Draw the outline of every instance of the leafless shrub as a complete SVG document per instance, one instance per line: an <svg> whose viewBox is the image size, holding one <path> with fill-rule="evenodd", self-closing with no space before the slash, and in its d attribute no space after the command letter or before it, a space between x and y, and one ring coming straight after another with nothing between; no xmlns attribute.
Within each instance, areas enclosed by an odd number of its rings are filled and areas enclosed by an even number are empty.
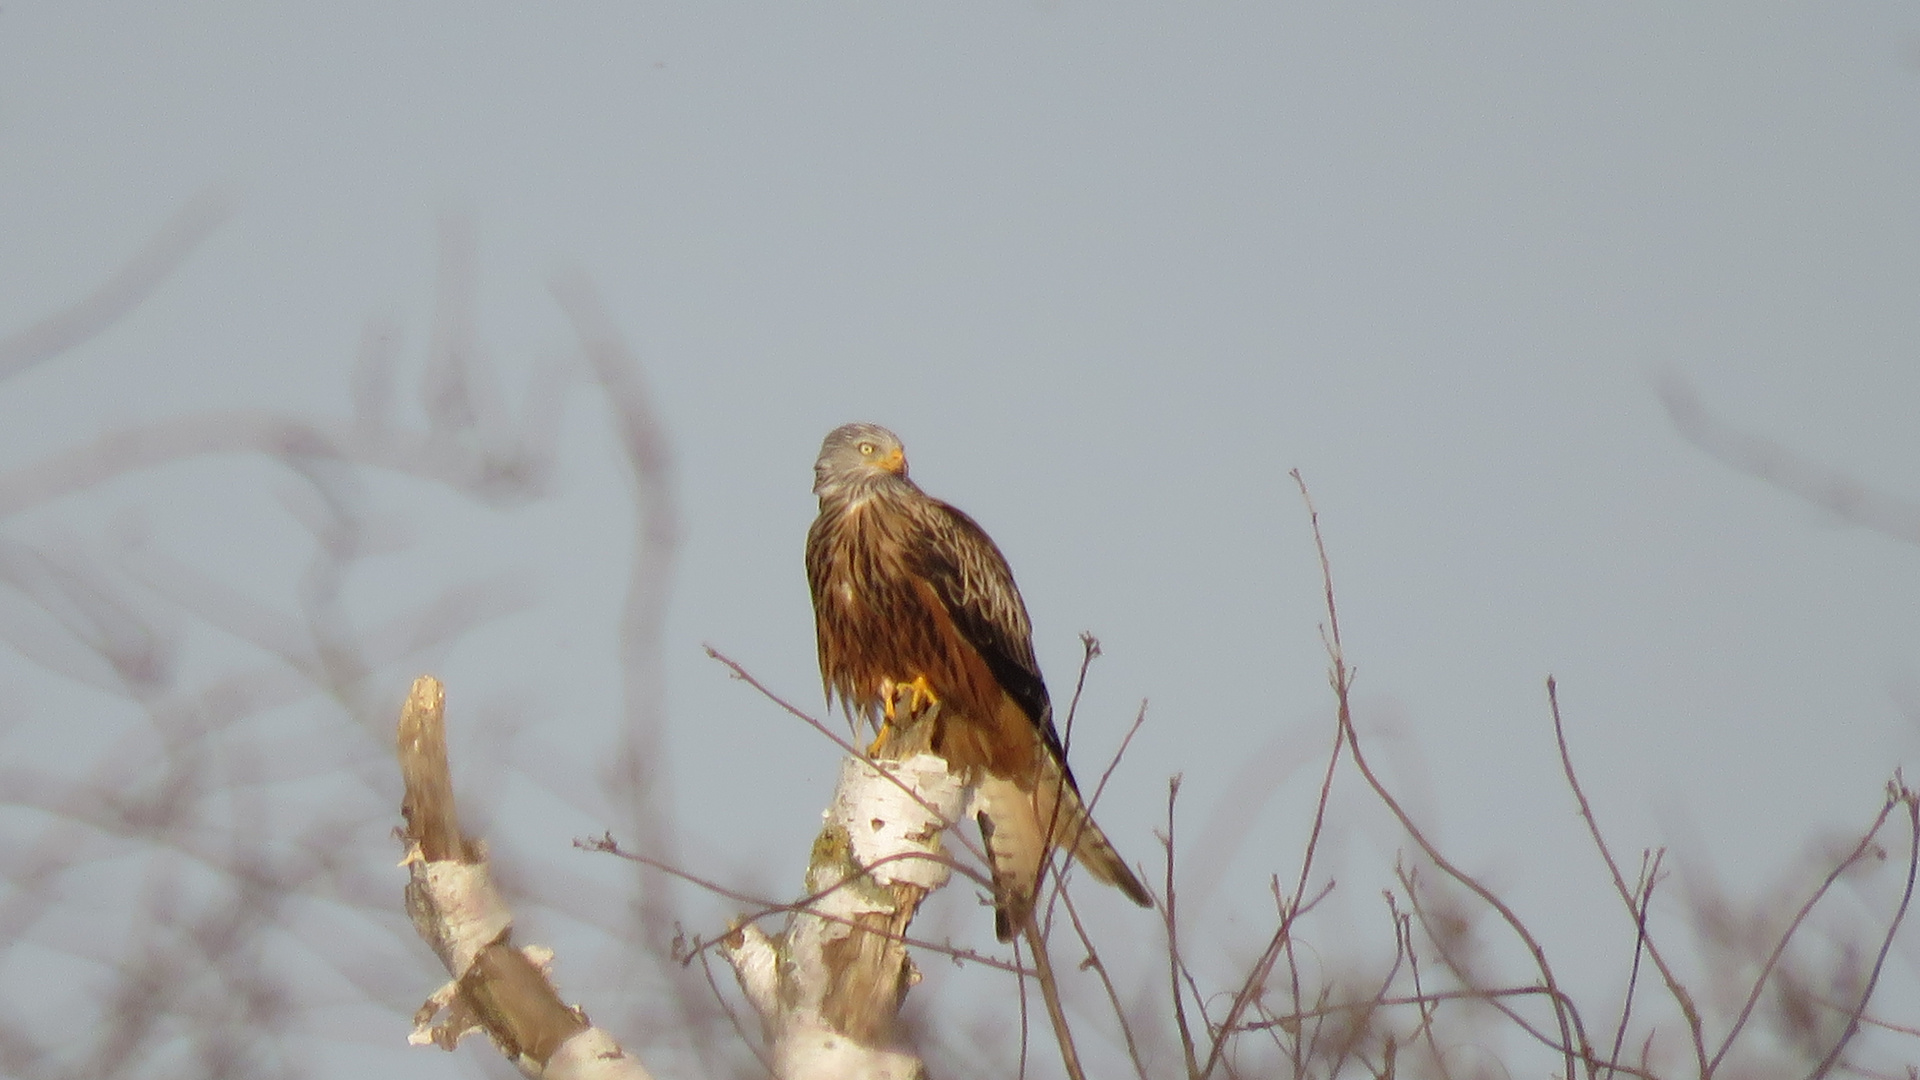
<svg viewBox="0 0 1920 1080"><path fill-rule="evenodd" d="M474 258L470 235L456 223L445 230L437 317L412 400L399 393L407 367L391 321L370 321L354 364L352 416L341 422L254 410L205 411L128 425L0 473L0 665L15 684L60 704L57 719L36 714L17 693L6 707L10 751L0 769L0 928L9 944L0 1004L0 1070L11 1076L275 1076L327 1071L302 1049L352 1016L404 1017L430 970L394 904L392 814L398 789L389 754L393 691L449 643L530 602L514 572L452 578L424 551L414 600L369 622L351 595L372 560L404 557L428 510L394 510L390 491L410 491L421 505L449 499L504 513L549 495L567 370L543 370L523 400L509 402L479 340L472 313ZM607 787L651 848L671 853L672 809L652 761L659 741L658 629L676 525L664 455L641 379L582 282L562 280L555 293L579 330L589 372L630 463L641 538L633 553L624 637L628 740ZM65 523L79 495L174 468L234 471L231 462L268 462L294 485L267 491L306 538L311 553L286 600L258 596L149 541L139 527L106 533ZM0 377L51 360L123 316L221 222L225 203L204 195L88 298L0 342ZM629 925L617 892L599 901L627 971L678 979L668 955L677 917L670 890L645 882ZM722 1043L700 995L657 996L649 1011L685 1001L691 1009L648 1027L682 1033L688 1054ZM583 899L523 871L511 885L528 904Z"/></svg>
<svg viewBox="0 0 1920 1080"><path fill-rule="evenodd" d="M406 1015L440 978L395 905L393 810L400 800L386 733L403 685L438 649L528 601L511 574L452 580L425 573L420 595L376 622L357 616L349 590L372 559L401 551L417 520L378 493L385 483L506 512L550 494L565 379L546 369L519 401L505 394L472 320L473 243L457 225L445 238L436 320L413 397L398 393L406 366L393 323L369 322L354 369L351 416L340 423L263 411L212 411L135 424L0 474L0 674L34 692L0 704L0 731L13 750L0 767L0 935L9 943L0 999L0 1072L25 1077L293 1076L322 1070L304 1048L347 1020L365 1041L398 1043ZM1178 777L1169 787L1159 892L1162 947L1153 971L1128 970L1123 943L1099 939L1071 898L1071 868L1057 867L1037 941L1013 959L976 953L933 931L893 934L920 956L944 955L1005 987L960 1011L903 1012L893 1033L943 1076L1004 1072L996 1045L1018 1041L1017 1070L1047 1071L1051 1056L1027 1052L1036 984L1067 1054L1142 1077L1478 1077L1544 1072L1573 1077L1911 1076L1920 1024L1907 1004L1877 999L1890 958L1914 959L1903 929L1920 860L1920 799L1895 775L1878 816L1758 899L1739 900L1662 850L1641 851L1638 869L1613 850L1581 787L1556 686L1548 680L1541 735L1556 739L1569 795L1608 871L1590 887L1617 896L1623 948L1616 994L1598 1002L1570 994L1553 966L1563 948L1492 887L1458 866L1377 769L1355 724L1330 560L1321 549L1332 700L1306 836L1296 857L1269 868L1270 928L1246 941L1202 939L1181 918L1184 859ZM662 755L661 628L678 526L668 450L635 359L584 279L562 277L553 288L627 467L639 538L630 556L621 623L621 741L601 779L617 811L593 849L629 859L631 892L583 894L566 878L505 864L497 872L523 908L562 910L601 931L627 980L595 1014L633 1046L703 1075L758 1075L751 1027L708 963L737 926L700 926L678 902L677 880L728 898L745 924L810 908L816 897L762 898L714 879L679 843ZM273 465L285 514L312 550L280 607L127 530L100 533L63 520L79 492L218 456ZM0 378L54 359L134 307L221 219L220 201L199 200L88 298L0 342ZM1893 536L1915 537L1909 509L1718 422L1677 382L1665 391L1677 425L1711 453ZM1356 889L1325 871L1341 791L1361 792L1395 822L1403 855L1377 872L1381 899L1361 925L1345 923L1338 901ZM1195 960L1201 948L1236 958L1231 977ZM1687 920L1677 925L1655 901L1678 895ZM964 849L954 869L984 881ZM1111 1046L1087 1034L1103 1013Z"/></svg>

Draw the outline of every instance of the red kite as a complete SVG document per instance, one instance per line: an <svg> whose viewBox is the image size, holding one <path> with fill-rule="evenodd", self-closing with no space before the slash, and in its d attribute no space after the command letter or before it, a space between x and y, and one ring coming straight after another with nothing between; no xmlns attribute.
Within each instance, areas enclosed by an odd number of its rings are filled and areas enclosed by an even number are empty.
<svg viewBox="0 0 1920 1080"><path fill-rule="evenodd" d="M996 934L1006 942L1028 921L1048 850L1067 849L1095 878L1116 886L1140 906L1151 906L1151 897L1086 812L1054 726L1050 702L1032 645L1030 618L1004 555L967 514L926 494L909 479L903 447L895 434L874 424L849 424L827 435L814 469L821 513L809 531L806 558L815 612L820 667L828 698L881 724L879 747L890 736L898 696L910 695L910 714L933 702L931 747L963 781L975 785L976 809L995 879Z"/></svg>

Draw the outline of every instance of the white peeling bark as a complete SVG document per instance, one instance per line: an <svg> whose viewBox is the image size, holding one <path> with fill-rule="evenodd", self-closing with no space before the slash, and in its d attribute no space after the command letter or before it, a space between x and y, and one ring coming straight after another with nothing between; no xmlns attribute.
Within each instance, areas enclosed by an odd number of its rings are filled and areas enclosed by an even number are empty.
<svg viewBox="0 0 1920 1080"><path fill-rule="evenodd" d="M785 931L772 938L751 924L737 928L724 945L739 982L761 1018L779 1080L908 1080L926 1075L922 1061L893 1037L898 1009L919 975L901 941L922 900L951 876L940 838L964 811L969 791L938 756L915 752L902 760L847 759L811 854L806 890L811 902L791 915Z"/></svg>
<svg viewBox="0 0 1920 1080"><path fill-rule="evenodd" d="M492 883L483 844L460 833L446 754L443 689L436 679L421 677L414 684L398 725L398 757L407 788L402 807L408 841L406 907L418 932L440 958L452 978L417 1011L410 1042L453 1048L465 1034L483 1030L524 1075L545 1080L650 1080L645 1068L577 1009L562 1003L547 974L552 952L535 947L515 948L511 943L512 913Z"/></svg>

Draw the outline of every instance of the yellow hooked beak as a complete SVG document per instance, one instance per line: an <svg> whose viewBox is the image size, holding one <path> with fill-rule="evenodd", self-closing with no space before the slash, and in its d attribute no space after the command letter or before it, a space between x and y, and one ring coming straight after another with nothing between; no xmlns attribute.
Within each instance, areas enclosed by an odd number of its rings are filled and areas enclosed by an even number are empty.
<svg viewBox="0 0 1920 1080"><path fill-rule="evenodd" d="M896 447L876 463L879 468L894 474L902 472L905 466L905 459L903 450Z"/></svg>

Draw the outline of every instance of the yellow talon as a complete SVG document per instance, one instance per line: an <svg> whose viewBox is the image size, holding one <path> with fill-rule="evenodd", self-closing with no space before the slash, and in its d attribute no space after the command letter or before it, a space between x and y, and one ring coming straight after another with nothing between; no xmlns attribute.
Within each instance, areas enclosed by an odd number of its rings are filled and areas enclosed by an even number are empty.
<svg viewBox="0 0 1920 1080"><path fill-rule="evenodd" d="M938 699L924 675L916 677L907 687L910 695L908 709L910 716L917 716L927 708L939 703Z"/></svg>
<svg viewBox="0 0 1920 1080"><path fill-rule="evenodd" d="M884 679L881 684L882 718L879 731L868 751L869 756L876 756L889 740L890 733L898 727L898 699L902 691L906 692L908 699L906 711L909 722L939 702L925 676L921 674L908 684L897 684L890 679Z"/></svg>

